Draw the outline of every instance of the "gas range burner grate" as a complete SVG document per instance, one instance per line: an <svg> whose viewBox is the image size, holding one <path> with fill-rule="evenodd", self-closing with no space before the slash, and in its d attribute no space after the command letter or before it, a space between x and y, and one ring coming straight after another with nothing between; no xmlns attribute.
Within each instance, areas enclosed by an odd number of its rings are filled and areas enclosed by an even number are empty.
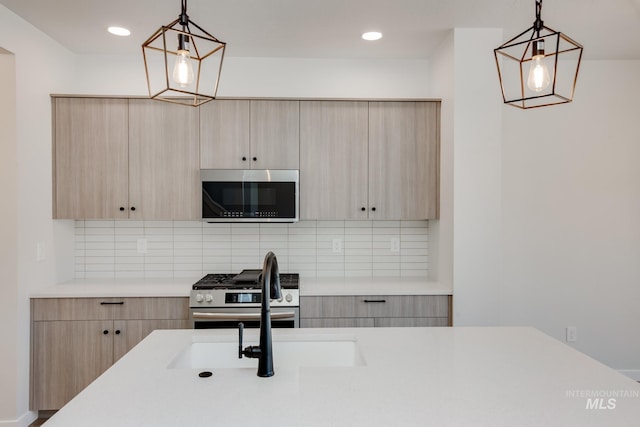
<svg viewBox="0 0 640 427"><path fill-rule="evenodd" d="M208 274L194 284L192 288L194 290L221 289L259 289L260 285L256 278L253 281L233 280L240 275L231 273L227 274L219 274ZM282 289L299 289L299 273L282 273L280 276L280 281Z"/></svg>

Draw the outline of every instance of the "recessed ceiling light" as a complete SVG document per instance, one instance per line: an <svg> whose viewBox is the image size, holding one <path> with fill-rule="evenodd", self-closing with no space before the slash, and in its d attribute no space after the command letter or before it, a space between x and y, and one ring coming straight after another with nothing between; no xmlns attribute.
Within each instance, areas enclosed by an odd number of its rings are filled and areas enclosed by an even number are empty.
<svg viewBox="0 0 640 427"><path fill-rule="evenodd" d="M127 29L122 27L117 27L113 26L108 28L108 31L112 34L120 36L129 36L131 32Z"/></svg>
<svg viewBox="0 0 640 427"><path fill-rule="evenodd" d="M365 40L372 41L378 40L382 38L382 33L374 31L370 32L366 32L362 34L362 38Z"/></svg>

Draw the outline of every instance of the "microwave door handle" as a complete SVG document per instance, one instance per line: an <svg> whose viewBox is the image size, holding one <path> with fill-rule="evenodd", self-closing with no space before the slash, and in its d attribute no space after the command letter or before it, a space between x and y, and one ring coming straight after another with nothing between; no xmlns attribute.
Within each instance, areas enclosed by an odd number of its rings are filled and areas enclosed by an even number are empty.
<svg viewBox="0 0 640 427"><path fill-rule="evenodd" d="M212 313L194 312L192 315L193 319L210 320L236 320L240 321L245 320L260 320L262 314L258 313ZM295 312L276 312L278 313L271 312L271 319L286 319L295 317Z"/></svg>

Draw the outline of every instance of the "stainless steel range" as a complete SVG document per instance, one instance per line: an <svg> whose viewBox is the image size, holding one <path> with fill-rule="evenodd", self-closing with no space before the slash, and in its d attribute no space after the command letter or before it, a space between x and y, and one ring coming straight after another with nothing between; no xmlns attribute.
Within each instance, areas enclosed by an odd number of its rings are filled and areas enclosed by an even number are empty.
<svg viewBox="0 0 640 427"><path fill-rule="evenodd" d="M237 328L239 322L243 322L246 328L258 328L260 324L260 314L262 295L260 284L260 275L263 270L244 270L238 274L208 274L192 286L190 297L190 312L193 328L198 329L231 328ZM282 298L271 301L271 311L272 327L279 328L288 328L299 327L299 277L297 273L279 275L282 292Z"/></svg>

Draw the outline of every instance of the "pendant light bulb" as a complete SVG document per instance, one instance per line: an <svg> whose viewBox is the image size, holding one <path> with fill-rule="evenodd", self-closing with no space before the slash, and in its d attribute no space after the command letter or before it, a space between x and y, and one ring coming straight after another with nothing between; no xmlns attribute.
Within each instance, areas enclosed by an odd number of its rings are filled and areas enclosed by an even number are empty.
<svg viewBox="0 0 640 427"><path fill-rule="evenodd" d="M179 36L179 46L173 70L173 79L180 87L184 88L193 83L194 77L193 67L191 61L188 40L188 36L181 34Z"/></svg>
<svg viewBox="0 0 640 427"><path fill-rule="evenodd" d="M544 40L538 40L533 43L533 53L530 70L528 76L527 85L533 92L541 92L548 88L551 80L548 68L545 61L544 48Z"/></svg>

